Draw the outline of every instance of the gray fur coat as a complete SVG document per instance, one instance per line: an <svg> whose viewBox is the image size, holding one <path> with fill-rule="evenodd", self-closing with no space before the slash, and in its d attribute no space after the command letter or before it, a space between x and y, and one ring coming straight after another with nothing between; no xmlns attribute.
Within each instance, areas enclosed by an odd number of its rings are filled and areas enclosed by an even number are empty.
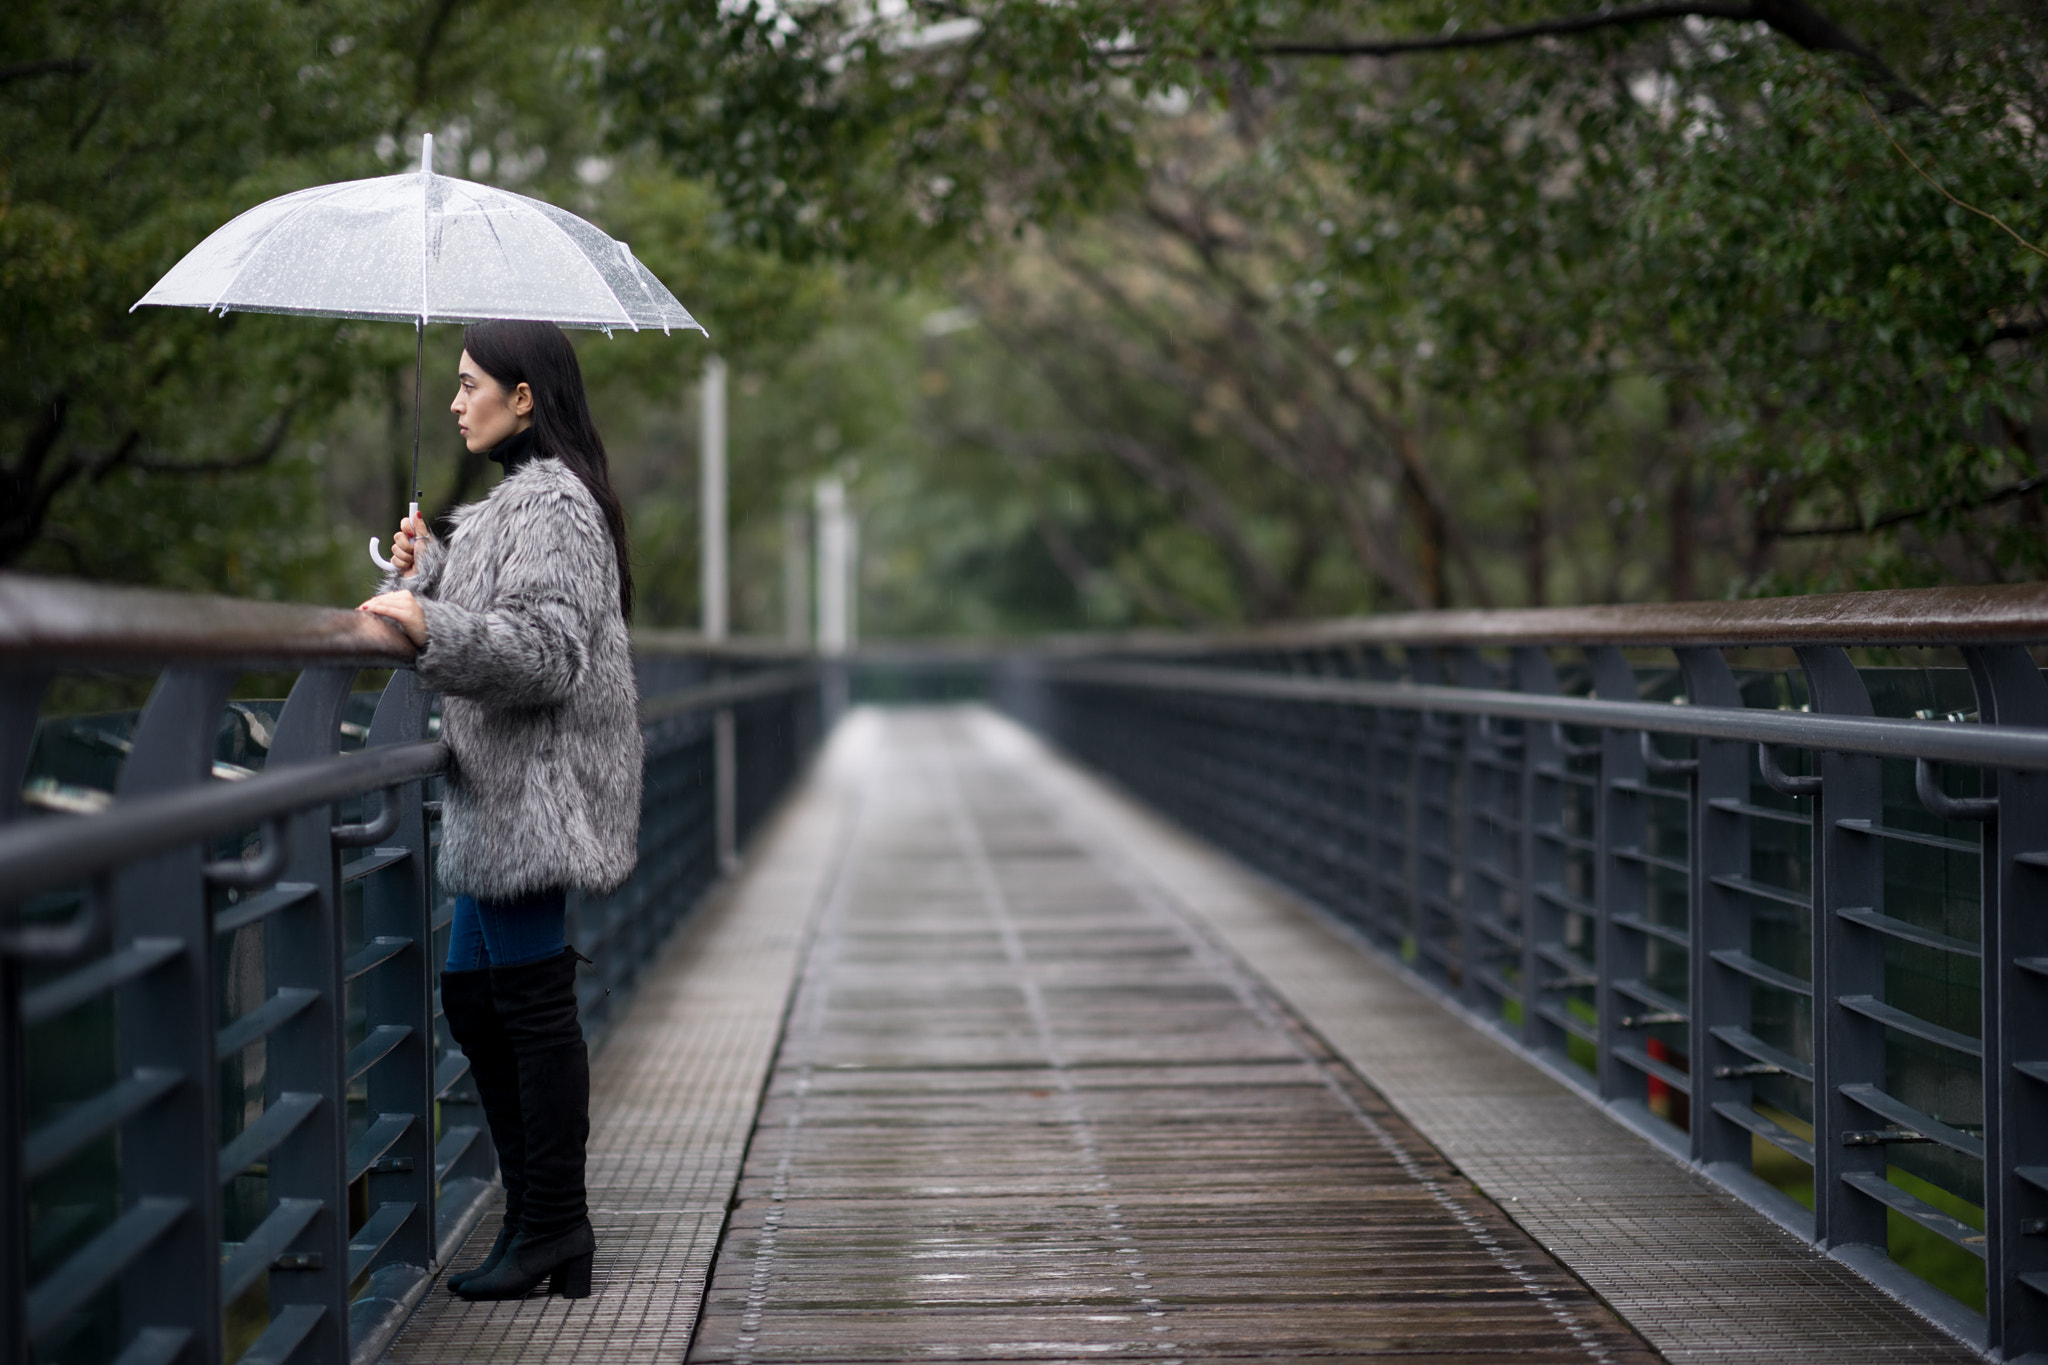
<svg viewBox="0 0 2048 1365"><path fill-rule="evenodd" d="M444 805L438 879L449 893L499 899L556 886L607 892L625 881L636 863L643 752L629 637L620 612L617 561L603 513L584 483L558 459L535 457L510 474L483 501L457 509L449 542L424 540L413 577L386 576L385 590L410 589L422 603L428 637L414 664L422 687L442 693L442 731L453 756Z"/></svg>

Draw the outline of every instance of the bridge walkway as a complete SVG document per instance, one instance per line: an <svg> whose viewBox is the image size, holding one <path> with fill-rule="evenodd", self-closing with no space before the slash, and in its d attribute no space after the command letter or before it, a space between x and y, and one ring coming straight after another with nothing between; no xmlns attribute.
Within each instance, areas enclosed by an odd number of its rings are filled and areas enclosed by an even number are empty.
<svg viewBox="0 0 2048 1365"><path fill-rule="evenodd" d="M966 709L854 713L738 876L657 964L595 1061L591 1181L599 1292L590 1300L468 1305L434 1290L391 1349L390 1361L719 1361L1398 1359L1409 1361L1775 1361L1815 1352L1853 1360L1974 1361L1974 1354L1671 1159L1456 1018L1304 907L1074 770L997 716ZM496 1233L487 1217L461 1265Z"/></svg>

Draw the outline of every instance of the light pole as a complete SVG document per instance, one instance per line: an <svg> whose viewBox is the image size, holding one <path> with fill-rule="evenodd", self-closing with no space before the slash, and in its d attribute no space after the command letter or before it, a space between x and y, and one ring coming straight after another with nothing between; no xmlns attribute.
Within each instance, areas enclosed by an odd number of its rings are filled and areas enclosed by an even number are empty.
<svg viewBox="0 0 2048 1365"><path fill-rule="evenodd" d="M728 534L726 363L715 355L706 360L700 385L700 629L706 643L724 642L728 635ZM721 869L729 873L737 868L737 766L735 718L731 708L720 708L713 716L715 823L716 853Z"/></svg>
<svg viewBox="0 0 2048 1365"><path fill-rule="evenodd" d="M843 481L835 475L818 480L814 491L817 545L817 644L826 661L825 692L826 721L831 724L845 711L850 697L844 657L852 642L852 530Z"/></svg>
<svg viewBox="0 0 2048 1365"><path fill-rule="evenodd" d="M811 641L810 555L808 519L800 501L790 500L785 503L782 516L783 545L782 560L784 635L786 643L798 647L808 646Z"/></svg>

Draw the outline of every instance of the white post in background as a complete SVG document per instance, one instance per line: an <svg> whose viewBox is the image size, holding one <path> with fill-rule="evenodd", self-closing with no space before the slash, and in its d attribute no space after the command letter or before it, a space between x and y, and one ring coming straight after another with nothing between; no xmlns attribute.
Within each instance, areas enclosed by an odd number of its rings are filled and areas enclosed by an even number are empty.
<svg viewBox="0 0 2048 1365"><path fill-rule="evenodd" d="M809 528L804 508L792 502L784 508L782 522L783 537L782 560L784 635L786 643L799 648L810 645L811 628Z"/></svg>
<svg viewBox="0 0 2048 1365"><path fill-rule="evenodd" d="M847 648L858 648L860 637L859 615L860 603L860 546L861 528L859 516L850 510L845 515L845 566L843 572L846 597L845 611Z"/></svg>
<svg viewBox="0 0 2048 1365"><path fill-rule="evenodd" d="M817 647L825 659L824 716L828 728L845 712L849 701L849 681L843 659L850 645L850 529L843 481L835 476L821 479L815 485L817 601Z"/></svg>
<svg viewBox="0 0 2048 1365"><path fill-rule="evenodd" d="M727 478L726 363L714 355L705 362L701 387L700 422L700 570L701 632L707 641L723 641L728 636L727 517Z"/></svg>
<svg viewBox="0 0 2048 1365"><path fill-rule="evenodd" d="M819 650L827 656L843 655L850 646L849 573L850 530L843 482L835 476L818 480L815 491L817 526L817 630Z"/></svg>
<svg viewBox="0 0 2048 1365"><path fill-rule="evenodd" d="M701 632L707 643L723 642L729 634L728 593L726 364L714 355L705 361L700 398L700 589ZM737 869L737 765L735 717L730 707L713 714L713 739L716 855L722 871L729 873Z"/></svg>

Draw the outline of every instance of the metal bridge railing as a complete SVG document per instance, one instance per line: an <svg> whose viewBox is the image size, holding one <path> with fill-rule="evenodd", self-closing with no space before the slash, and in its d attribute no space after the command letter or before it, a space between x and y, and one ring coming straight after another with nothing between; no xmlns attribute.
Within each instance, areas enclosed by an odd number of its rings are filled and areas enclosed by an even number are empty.
<svg viewBox="0 0 2048 1365"><path fill-rule="evenodd" d="M439 776L447 762L431 698L414 687L410 646L384 623L350 612L0 578L0 1362L339 1362L375 1358L488 1198L496 1161L460 1055L440 1021L434 986L453 907L434 892ZM596 963L580 983L587 1029L602 1028L609 1007L799 769L820 734L819 671L809 658L649 635L636 643L648 753L639 869L609 897L571 897L571 940ZM157 678L140 712L39 719L51 682L82 670L140 670ZM246 673L296 673L284 702L229 701ZM353 691L363 669L397 669L375 692Z"/></svg>
<svg viewBox="0 0 2048 1365"><path fill-rule="evenodd" d="M1075 639L1004 659L993 690L1001 704L1080 758L1337 915L1428 984L1623 1119L1963 1336L2009 1359L2048 1348L2048 688L2031 647L2048 643L2048 584L1672 606L1396 616L1236 636Z"/></svg>

